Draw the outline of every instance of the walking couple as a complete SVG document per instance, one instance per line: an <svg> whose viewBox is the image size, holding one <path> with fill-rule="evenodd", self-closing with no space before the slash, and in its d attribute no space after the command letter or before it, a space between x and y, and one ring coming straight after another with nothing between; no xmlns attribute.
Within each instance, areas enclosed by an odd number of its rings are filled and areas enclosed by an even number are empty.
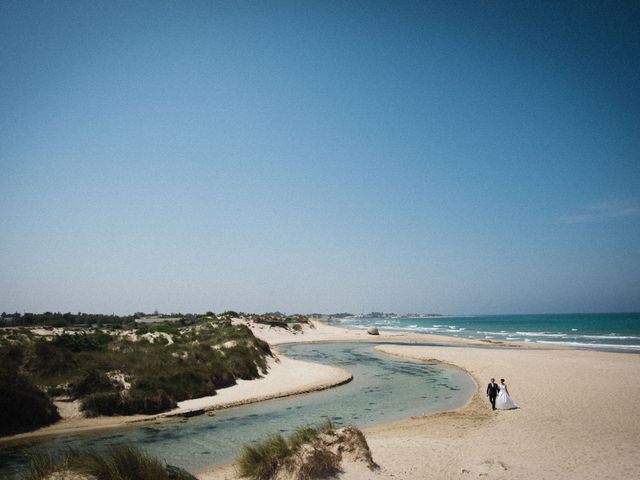
<svg viewBox="0 0 640 480"><path fill-rule="evenodd" d="M511 398L508 391L504 378L500 380L500 385L496 384L494 378L491 378L491 382L487 385L487 395L491 403L493 411L497 409L505 410L518 408Z"/></svg>

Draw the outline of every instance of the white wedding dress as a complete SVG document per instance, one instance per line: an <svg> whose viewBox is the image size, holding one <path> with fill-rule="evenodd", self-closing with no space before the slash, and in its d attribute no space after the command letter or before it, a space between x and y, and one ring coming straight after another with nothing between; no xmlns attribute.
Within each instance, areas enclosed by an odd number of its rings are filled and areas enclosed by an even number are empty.
<svg viewBox="0 0 640 480"><path fill-rule="evenodd" d="M495 405L497 409L505 410L514 409L518 408L509 395L507 388L505 384L501 384L500 389Z"/></svg>

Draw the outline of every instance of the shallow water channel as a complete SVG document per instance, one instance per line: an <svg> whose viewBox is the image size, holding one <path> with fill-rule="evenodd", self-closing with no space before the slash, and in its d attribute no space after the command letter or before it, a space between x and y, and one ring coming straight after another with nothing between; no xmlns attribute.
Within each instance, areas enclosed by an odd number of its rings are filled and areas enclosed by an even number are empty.
<svg viewBox="0 0 640 480"><path fill-rule="evenodd" d="M297 344L279 347L278 350L295 359L332 365L348 370L355 376L352 382L332 389L215 412L213 416L203 415L198 417L160 422L137 427L53 438L31 444L24 444L0 449L0 478L17 479L26 467L28 454L43 449L54 450L68 448L104 448L121 444L135 445L170 463L194 472L232 461L243 444L257 440L271 433L287 434L300 426L319 423L328 418L337 426L351 424L366 427L427 412L455 408L464 405L474 392L475 385L472 379L462 371L444 365L415 362L395 358L374 351L374 343L328 343L324 344Z"/></svg>

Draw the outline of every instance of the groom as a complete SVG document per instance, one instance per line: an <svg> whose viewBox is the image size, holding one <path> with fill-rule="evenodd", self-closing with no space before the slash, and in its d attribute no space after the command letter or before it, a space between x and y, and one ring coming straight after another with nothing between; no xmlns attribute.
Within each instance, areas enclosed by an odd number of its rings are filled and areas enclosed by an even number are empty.
<svg viewBox="0 0 640 480"><path fill-rule="evenodd" d="M495 383L495 379L491 377L491 381L488 385L487 390L487 395L490 401L492 406L492 410L494 410L497 408L495 406L496 398L500 389L500 387Z"/></svg>

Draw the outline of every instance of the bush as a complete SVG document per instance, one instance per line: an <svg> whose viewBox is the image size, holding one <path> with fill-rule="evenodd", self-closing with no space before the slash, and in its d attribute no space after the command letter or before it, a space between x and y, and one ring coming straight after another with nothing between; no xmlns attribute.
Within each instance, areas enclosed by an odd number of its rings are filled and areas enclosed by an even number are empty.
<svg viewBox="0 0 640 480"><path fill-rule="evenodd" d="M0 435L7 435L31 430L51 424L60 419L57 409L46 394L22 376L11 375L6 373L0 373L0 419Z"/></svg>
<svg viewBox="0 0 640 480"><path fill-rule="evenodd" d="M8 345L0 347L0 365L4 372L16 375L19 368L22 365L25 354L25 347L21 345Z"/></svg>
<svg viewBox="0 0 640 480"><path fill-rule="evenodd" d="M70 387L71 394L76 398L82 397L99 392L116 392L120 390L121 386L109 378L104 372L96 370L90 370L78 381L71 384Z"/></svg>
<svg viewBox="0 0 640 480"><path fill-rule="evenodd" d="M92 417L103 415L110 416L122 414L123 406L123 402L120 393L114 392L101 392L89 395L83 399L82 399L80 408L87 416Z"/></svg>
<svg viewBox="0 0 640 480"><path fill-rule="evenodd" d="M106 392L96 393L88 396L83 399L81 405L81 410L91 417L103 415L107 416L120 415L147 414L154 414L170 410L171 409L177 407L177 402L163 391L144 391L136 389L130 391L127 396L122 394L113 392Z"/></svg>
<svg viewBox="0 0 640 480"><path fill-rule="evenodd" d="M178 326L165 324L163 325L154 326L151 330L153 332L157 332L166 333L170 335L175 335L179 334L179 330Z"/></svg>
<svg viewBox="0 0 640 480"><path fill-rule="evenodd" d="M216 394L216 388L212 377L201 371L195 371L191 370L186 372L169 376L151 377L140 379L136 381L136 388L145 391L156 391L163 390L177 401L182 401L188 399L214 395Z"/></svg>
<svg viewBox="0 0 640 480"><path fill-rule="evenodd" d="M123 398L123 405L122 414L129 415L138 413L149 414L154 414L170 410L177 407L177 402L164 391L150 391L132 390L127 397Z"/></svg>
<svg viewBox="0 0 640 480"><path fill-rule="evenodd" d="M104 350L106 346L112 339L110 335L102 333L94 333L92 334L80 333L78 334L63 334L54 337L51 343L62 348L64 348L73 352L94 351Z"/></svg>
<svg viewBox="0 0 640 480"><path fill-rule="evenodd" d="M77 363L73 357L72 353L67 349L59 347L44 340L38 340L33 347L33 352L28 361L27 368L41 376L49 377L66 373L72 371L77 367Z"/></svg>

